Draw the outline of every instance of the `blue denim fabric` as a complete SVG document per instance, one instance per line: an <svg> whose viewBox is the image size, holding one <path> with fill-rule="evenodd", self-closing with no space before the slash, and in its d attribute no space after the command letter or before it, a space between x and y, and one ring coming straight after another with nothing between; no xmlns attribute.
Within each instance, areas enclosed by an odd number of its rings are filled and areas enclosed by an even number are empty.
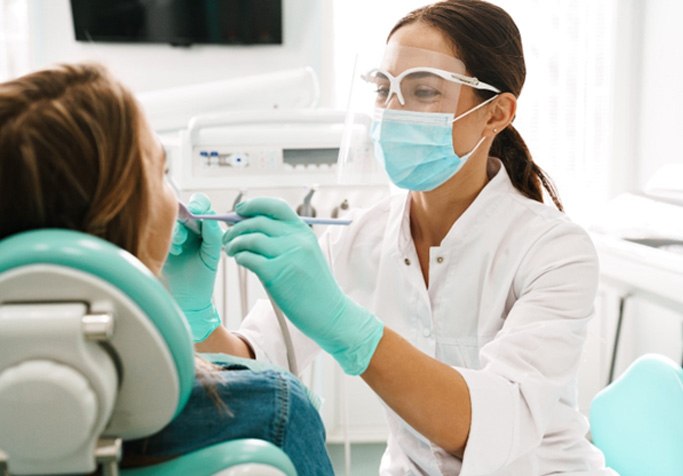
<svg viewBox="0 0 683 476"><path fill-rule="evenodd" d="M228 440L242 438L257 438L266 440L281 448L289 456L297 470L299 476L314 475L334 475L333 469L325 445L325 431L319 414L308 397L305 388L297 378L287 372L273 369L254 371L237 364L222 367L221 373L226 383L219 383L216 388L221 399L228 407L230 414L219 408L200 383L196 382L189 400L183 411L168 425L152 437L124 442L123 455L124 463L129 458L136 460L142 456L154 459L175 457Z"/></svg>

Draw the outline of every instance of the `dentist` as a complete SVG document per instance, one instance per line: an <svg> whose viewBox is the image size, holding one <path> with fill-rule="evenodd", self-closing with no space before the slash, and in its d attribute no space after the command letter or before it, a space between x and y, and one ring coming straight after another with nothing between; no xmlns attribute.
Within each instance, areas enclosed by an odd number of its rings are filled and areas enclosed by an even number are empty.
<svg viewBox="0 0 683 476"><path fill-rule="evenodd" d="M596 292L598 269L596 254L587 234L565 216L550 180L533 161L521 137L511 124L526 74L520 35L510 16L498 7L480 0L447 0L416 10L399 21L389 35L384 62L364 77L377 92L372 133L377 152L393 182L407 193L393 196L354 217L351 227L331 230L318 242L314 234L283 201L260 198L239 204L237 212L250 218L232 227L224 237L227 253L258 276L269 293L298 330L294 334L297 359L304 366L321 349L333 356L348 375L359 375L386 403L390 434L379 474L542 475L608 475L601 453L587 441L588 423L576 407L576 375ZM272 310L266 305L255 308L235 335L218 326L203 344L220 350L286 365L283 343ZM557 208L543 204L544 187Z"/></svg>

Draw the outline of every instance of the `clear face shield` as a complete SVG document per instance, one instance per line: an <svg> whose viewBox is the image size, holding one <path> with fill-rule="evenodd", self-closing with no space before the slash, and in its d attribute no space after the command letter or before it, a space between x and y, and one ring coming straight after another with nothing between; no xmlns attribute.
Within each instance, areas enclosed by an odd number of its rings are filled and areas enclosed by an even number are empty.
<svg viewBox="0 0 683 476"><path fill-rule="evenodd" d="M352 83L346 127L339 158L339 179L341 183L351 183L354 176L377 167L369 134L372 121L388 109L409 112L427 112L447 114L456 114L462 85L498 92L496 88L467 75L464 63L455 57L424 49L393 45L388 45L379 61L361 55L358 59Z"/></svg>

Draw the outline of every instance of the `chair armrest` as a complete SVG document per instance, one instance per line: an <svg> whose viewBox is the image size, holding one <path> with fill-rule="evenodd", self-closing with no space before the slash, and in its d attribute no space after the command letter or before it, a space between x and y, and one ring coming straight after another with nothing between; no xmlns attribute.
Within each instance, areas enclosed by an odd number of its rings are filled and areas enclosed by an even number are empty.
<svg viewBox="0 0 683 476"><path fill-rule="evenodd" d="M279 470L284 476L296 476L296 471L290 459L281 449L266 441L255 439L239 439L214 445L165 462L146 467L122 470L121 476L156 476L177 475L210 476L237 465L255 464L273 468ZM262 468L259 473L240 472L239 475L264 474ZM273 471L274 475L279 473Z"/></svg>

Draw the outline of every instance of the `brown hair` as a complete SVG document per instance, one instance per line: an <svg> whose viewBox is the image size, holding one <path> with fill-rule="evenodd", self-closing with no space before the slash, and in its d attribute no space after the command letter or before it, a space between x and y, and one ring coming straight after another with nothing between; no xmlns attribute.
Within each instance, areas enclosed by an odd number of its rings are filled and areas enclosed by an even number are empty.
<svg viewBox="0 0 683 476"><path fill-rule="evenodd" d="M417 22L426 23L438 29L449 39L471 75L506 92L519 96L525 79L526 71L520 34L512 18L502 8L481 0L445 0L415 10L400 20L391 30L389 37L402 26ZM514 186L527 197L542 202L544 186L558 209L563 211L563 207L551 179L533 160L526 144L515 128L510 124L494 138L490 153L501 159ZM484 100L494 95L491 91L474 90Z"/></svg>
<svg viewBox="0 0 683 476"><path fill-rule="evenodd" d="M59 65L0 84L0 238L22 231L40 228L66 228L85 232L105 239L141 258L141 226L150 208L140 136L140 112L134 96L101 66L94 64Z"/></svg>
<svg viewBox="0 0 683 476"><path fill-rule="evenodd" d="M141 112L132 93L110 75L103 66L85 63L59 66L30 74L0 85L0 239L19 232L42 228L66 228L92 234L115 244L147 263L149 259L143 253L141 231L151 208L141 135ZM221 411L230 412L219 396L215 384L224 381L216 366L197 357L195 361L195 370L199 381Z"/></svg>

